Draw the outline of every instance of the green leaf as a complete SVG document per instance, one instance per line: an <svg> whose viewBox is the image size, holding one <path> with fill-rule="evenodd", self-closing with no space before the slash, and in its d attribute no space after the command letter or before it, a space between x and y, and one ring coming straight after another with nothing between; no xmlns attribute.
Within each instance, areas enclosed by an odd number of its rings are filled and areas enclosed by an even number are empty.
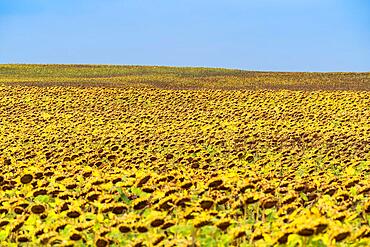
<svg viewBox="0 0 370 247"><path fill-rule="evenodd" d="M119 194L121 199L127 204L131 204L131 201L125 194L122 190L121 188L116 188Z"/></svg>
<svg viewBox="0 0 370 247"><path fill-rule="evenodd" d="M325 245L323 241L321 239L316 241L311 241L311 244L314 246L321 247L325 247L328 245Z"/></svg>
<svg viewBox="0 0 370 247"><path fill-rule="evenodd" d="M40 195L34 198L35 203L36 202L43 203L48 203L50 199L51 198L47 195Z"/></svg>
<svg viewBox="0 0 370 247"><path fill-rule="evenodd" d="M181 236L190 236L192 232L194 227L191 225L174 225L176 226L172 226L170 229L171 232L177 234Z"/></svg>
<svg viewBox="0 0 370 247"><path fill-rule="evenodd" d="M300 194L301 198L305 201L308 201L308 197L302 192L300 192Z"/></svg>
<svg viewBox="0 0 370 247"><path fill-rule="evenodd" d="M289 234L287 246L292 247L298 246L302 246L303 244L303 242L300 236L296 234L291 234L290 236Z"/></svg>
<svg viewBox="0 0 370 247"><path fill-rule="evenodd" d="M3 230L1 231L0 232L0 241L2 241L6 240L6 239L8 235L8 231L4 230Z"/></svg>
<svg viewBox="0 0 370 247"><path fill-rule="evenodd" d="M115 228L110 232L109 231L108 236L114 239L118 239L122 238L122 235L120 231L116 228Z"/></svg>
<svg viewBox="0 0 370 247"><path fill-rule="evenodd" d="M74 227L74 226L68 224L64 229L60 232L62 236L69 236L72 231L73 231Z"/></svg>
<svg viewBox="0 0 370 247"><path fill-rule="evenodd" d="M218 228L217 228L213 226L204 226L206 227L202 227L201 232L201 234L203 234L207 236L214 234L218 231Z"/></svg>
<svg viewBox="0 0 370 247"><path fill-rule="evenodd" d="M148 193L143 192L140 188L131 188L131 192L140 197L147 194Z"/></svg>
<svg viewBox="0 0 370 247"><path fill-rule="evenodd" d="M38 216L34 214L31 214L28 218L25 223L25 225L29 225L33 226L35 225L37 220L38 220Z"/></svg>

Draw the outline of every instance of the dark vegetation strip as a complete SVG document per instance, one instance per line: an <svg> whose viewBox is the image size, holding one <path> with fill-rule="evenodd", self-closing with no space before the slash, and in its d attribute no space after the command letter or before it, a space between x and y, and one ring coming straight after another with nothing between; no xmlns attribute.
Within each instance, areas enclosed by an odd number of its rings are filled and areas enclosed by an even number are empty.
<svg viewBox="0 0 370 247"><path fill-rule="evenodd" d="M154 66L129 66L107 65L0 65L0 84L12 85L46 87L57 86L98 87L153 87L165 89L211 89L234 90L285 90L343 90L366 91L370 91L370 73L351 73L347 72L329 73L280 72L265 72L212 68L196 68L176 67Z"/></svg>

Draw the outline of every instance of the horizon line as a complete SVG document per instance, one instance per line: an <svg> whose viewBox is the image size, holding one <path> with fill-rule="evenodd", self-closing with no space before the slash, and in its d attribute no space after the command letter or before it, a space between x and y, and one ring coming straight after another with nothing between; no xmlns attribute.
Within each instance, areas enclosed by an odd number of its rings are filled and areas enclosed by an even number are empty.
<svg viewBox="0 0 370 247"><path fill-rule="evenodd" d="M370 73L370 69L369 71L307 71L303 70L301 71L295 70L291 71L285 70L253 70L245 69L234 67L221 67L203 66L181 65L183 66L171 65L164 65L142 64L122 64L100 63L0 63L0 65L26 65L56 66L60 65L65 66L74 66L78 65L91 66L100 66L133 67L147 67L178 68L182 68L186 69L187 68L192 69L190 68L201 69L214 69L231 70L249 72L275 73L329 73L327 74L334 73Z"/></svg>

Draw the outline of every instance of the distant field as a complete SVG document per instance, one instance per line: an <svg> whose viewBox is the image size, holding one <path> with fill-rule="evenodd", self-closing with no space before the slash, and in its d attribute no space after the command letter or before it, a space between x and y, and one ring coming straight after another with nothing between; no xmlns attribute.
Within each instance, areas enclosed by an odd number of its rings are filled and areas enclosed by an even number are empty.
<svg viewBox="0 0 370 247"><path fill-rule="evenodd" d="M116 87L154 87L172 89L280 89L303 90L370 90L370 73L296 73L258 72L226 69L198 68L158 67L143 66L71 65L0 65L0 83L23 85L46 86L93 86Z"/></svg>
<svg viewBox="0 0 370 247"><path fill-rule="evenodd" d="M276 73L192 68L114 66L29 65L0 65L0 246L266 246L370 246L370 91L370 73Z"/></svg>

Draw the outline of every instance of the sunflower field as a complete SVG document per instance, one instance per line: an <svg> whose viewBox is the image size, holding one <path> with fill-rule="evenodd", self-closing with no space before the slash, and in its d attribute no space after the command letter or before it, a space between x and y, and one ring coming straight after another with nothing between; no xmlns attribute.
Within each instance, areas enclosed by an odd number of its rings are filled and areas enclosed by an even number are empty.
<svg viewBox="0 0 370 247"><path fill-rule="evenodd" d="M109 85L111 74L103 76L105 83L89 82L86 74L80 74L83 85L73 86L73 82L51 74L34 76L44 66L31 66L33 74L20 65L2 65L0 72L0 246L283 246L370 246L370 93L366 90L316 90L294 88L273 90L268 87L251 90L234 87L240 79L247 83L253 76L226 74L232 72L214 70L197 72L177 69L187 76L182 83L198 83L198 88L179 89L145 84L135 85L131 82L113 82L122 86ZM314 85L320 76L294 74L286 85L299 85L307 80ZM351 75L352 86L370 88L370 74ZM208 77L222 77L230 88L212 87ZM154 71L142 67L144 76L165 77L178 71L152 75ZM89 72L97 81L101 72L92 67ZM328 82L344 75L322 75ZM77 67L69 78L78 79Z"/></svg>

